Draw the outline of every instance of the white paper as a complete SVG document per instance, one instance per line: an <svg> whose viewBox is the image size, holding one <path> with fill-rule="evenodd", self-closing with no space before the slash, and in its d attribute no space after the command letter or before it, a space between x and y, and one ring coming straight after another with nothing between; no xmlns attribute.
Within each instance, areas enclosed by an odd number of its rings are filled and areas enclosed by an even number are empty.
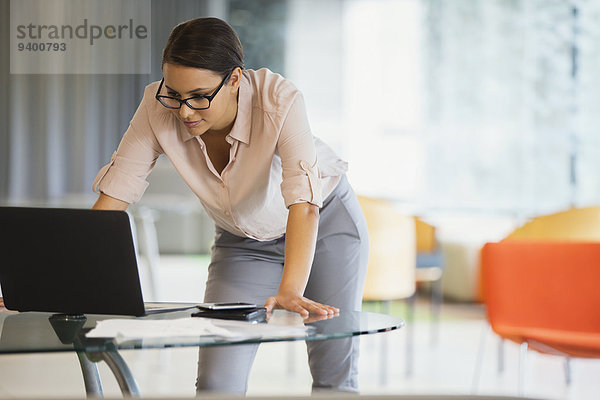
<svg viewBox="0 0 600 400"><path fill-rule="evenodd" d="M156 320L144 319L110 319L98 321L95 328L86 334L87 337L110 337L143 338L175 337L192 336L233 336L230 332L225 329L214 326L211 322L203 318L182 318L180 319L171 319Z"/></svg>
<svg viewBox="0 0 600 400"><path fill-rule="evenodd" d="M215 336L226 338L246 339L253 338L298 337L306 334L307 328L303 326L290 326L270 324L253 324L248 322L219 320L204 318L190 317L188 318L155 320L149 319L110 319L98 321L95 328L87 333L85 337L96 338L141 339L152 338L167 338L182 337Z"/></svg>

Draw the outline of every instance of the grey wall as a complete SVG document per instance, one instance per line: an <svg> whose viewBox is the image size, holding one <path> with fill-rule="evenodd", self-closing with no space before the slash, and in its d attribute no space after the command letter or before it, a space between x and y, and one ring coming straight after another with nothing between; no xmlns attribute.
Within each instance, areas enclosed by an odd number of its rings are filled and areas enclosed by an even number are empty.
<svg viewBox="0 0 600 400"><path fill-rule="evenodd" d="M10 75L9 54L9 0L0 0L1 37L0 92L0 190L0 201L11 203L41 203L75 193L91 194L90 186L99 168L109 160L139 103L145 85L160 78L160 60L162 49L173 26L182 21L207 14L210 8L209 2L185 0L176 1L154 0L150 3L152 8L152 73L143 75Z"/></svg>

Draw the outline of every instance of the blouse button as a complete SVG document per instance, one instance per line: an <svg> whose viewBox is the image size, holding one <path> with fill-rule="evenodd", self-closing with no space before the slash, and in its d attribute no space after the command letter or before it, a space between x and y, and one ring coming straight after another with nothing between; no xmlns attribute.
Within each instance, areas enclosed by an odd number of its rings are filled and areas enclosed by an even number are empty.
<svg viewBox="0 0 600 400"><path fill-rule="evenodd" d="M228 211L225 211L225 215L229 216L232 214Z"/></svg>

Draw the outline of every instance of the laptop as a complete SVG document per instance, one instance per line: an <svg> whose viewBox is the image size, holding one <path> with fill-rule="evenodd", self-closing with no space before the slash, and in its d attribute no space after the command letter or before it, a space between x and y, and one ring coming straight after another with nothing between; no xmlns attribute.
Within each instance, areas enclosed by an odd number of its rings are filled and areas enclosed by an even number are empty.
<svg viewBox="0 0 600 400"><path fill-rule="evenodd" d="M156 303L150 307L144 306L129 216L125 211L18 207L0 207L0 286L5 305L8 310L51 312L67 314L104 314L142 316L154 313L181 310L195 307L188 304L164 304Z"/></svg>

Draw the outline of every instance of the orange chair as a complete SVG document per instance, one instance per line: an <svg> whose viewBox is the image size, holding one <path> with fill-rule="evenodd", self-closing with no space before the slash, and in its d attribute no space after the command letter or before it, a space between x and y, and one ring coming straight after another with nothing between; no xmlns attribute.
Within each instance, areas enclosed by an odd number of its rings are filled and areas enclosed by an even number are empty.
<svg viewBox="0 0 600 400"><path fill-rule="evenodd" d="M530 348L543 352L578 357L600 357L600 291L598 287L600 280L600 243L546 242L507 241L486 244L482 251L482 273L486 294L487 316L493 330L499 335L520 344L527 342Z"/></svg>
<svg viewBox="0 0 600 400"><path fill-rule="evenodd" d="M482 248L481 258L483 286L486 295L487 317L493 331L501 337L522 345L520 364L524 363L524 358L528 347L543 353L566 356L566 380L570 383L569 357L600 357L600 291L598 287L600 280L600 243L582 242L516 241L507 240L499 243L488 243ZM519 387L523 385L521 368Z"/></svg>
<svg viewBox="0 0 600 400"><path fill-rule="evenodd" d="M521 344L523 358L529 348L545 353L566 356L566 379L570 384L569 357L600 357L600 291L596 284L600 281L600 208L594 207L583 209L576 209L536 218L516 230L500 243L487 243L481 251L481 277L488 319L492 328L499 336ZM522 387L522 370L518 386Z"/></svg>

